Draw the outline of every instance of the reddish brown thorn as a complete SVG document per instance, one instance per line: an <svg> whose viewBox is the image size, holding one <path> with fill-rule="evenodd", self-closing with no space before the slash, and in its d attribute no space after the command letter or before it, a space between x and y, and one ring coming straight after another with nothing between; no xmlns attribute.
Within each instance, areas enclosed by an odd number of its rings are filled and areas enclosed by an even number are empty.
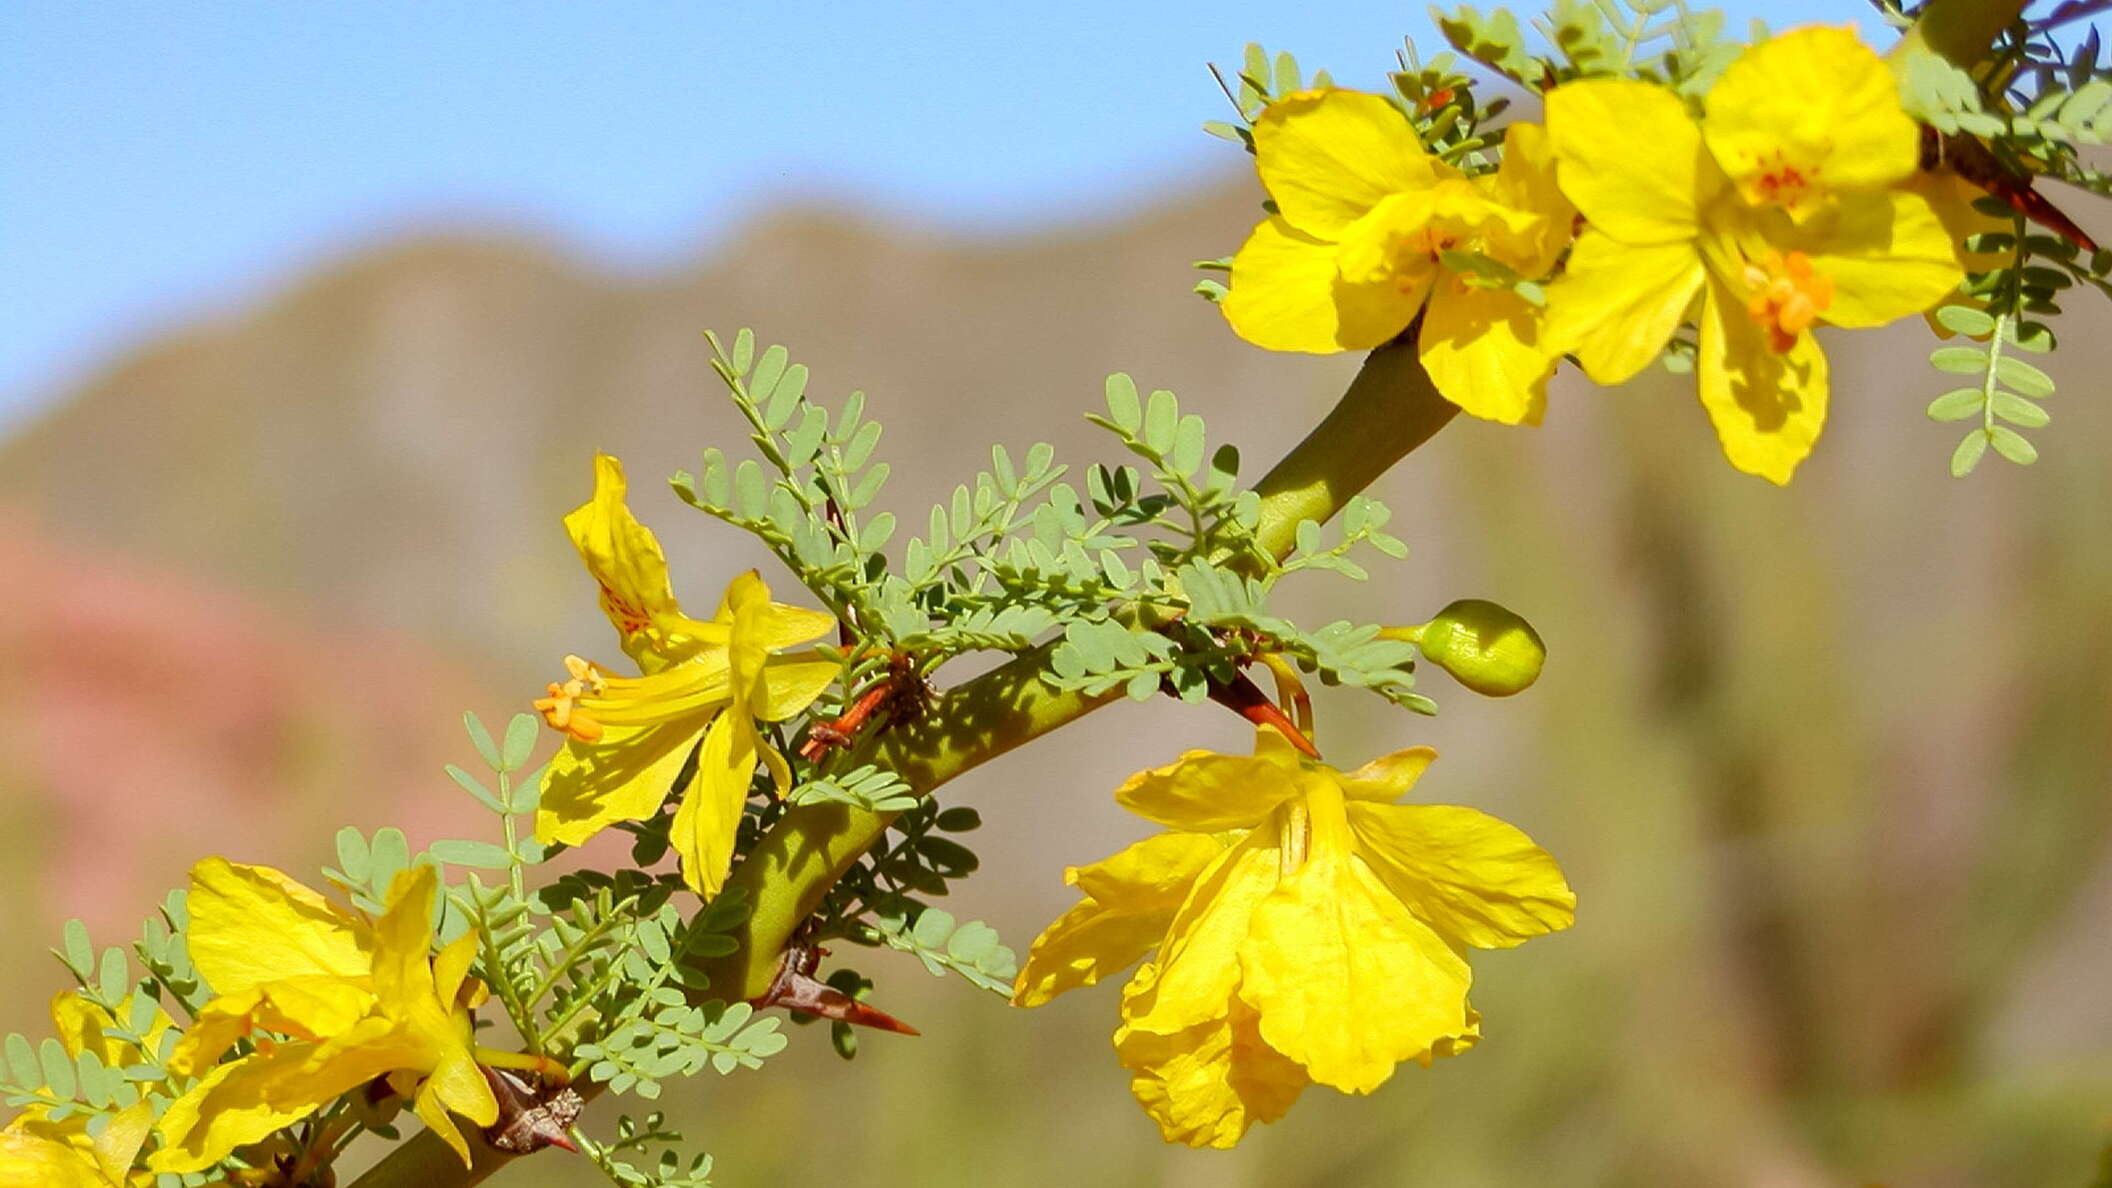
<svg viewBox="0 0 2112 1188"><path fill-rule="evenodd" d="M550 1146L579 1153L567 1133L585 1104L579 1094L569 1087L546 1088L539 1081L533 1084L512 1071L478 1065L499 1105L497 1122L483 1131L487 1140L495 1149L512 1154L527 1154Z"/></svg>
<svg viewBox="0 0 2112 1188"><path fill-rule="evenodd" d="M807 739L800 748L800 756L810 763L817 762L830 748L848 746L871 717L885 702L894 689L895 678L889 675L867 689L843 714L827 723L818 723L809 727Z"/></svg>
<svg viewBox="0 0 2112 1188"><path fill-rule="evenodd" d="M1321 759L1319 751L1274 702L1243 673L1228 682L1211 681L1209 695L1212 700L1231 709L1258 726L1270 726L1279 731L1292 745L1311 758Z"/></svg>
<svg viewBox="0 0 2112 1188"><path fill-rule="evenodd" d="M748 1001L758 1008L778 1007L871 1028L911 1036L921 1035L918 1030L886 1013L856 1000L813 976L812 972L818 963L818 952L805 946L787 948L771 987L763 994Z"/></svg>
<svg viewBox="0 0 2112 1188"><path fill-rule="evenodd" d="M2018 213L2085 250L2095 252L2099 247L2092 237L2048 199L2034 189L2032 177L2007 167L1984 143L1972 136L1961 132L1942 136L1940 143L1940 159L1959 176L1988 192Z"/></svg>

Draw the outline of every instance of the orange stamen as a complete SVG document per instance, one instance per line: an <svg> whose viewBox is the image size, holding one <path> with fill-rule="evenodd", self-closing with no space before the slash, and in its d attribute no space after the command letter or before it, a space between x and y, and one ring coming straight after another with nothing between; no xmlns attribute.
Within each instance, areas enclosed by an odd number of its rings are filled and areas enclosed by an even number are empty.
<svg viewBox="0 0 2112 1188"><path fill-rule="evenodd" d="M1833 279L1817 271L1808 254L1798 250L1786 254L1771 250L1756 261L1747 261L1744 278L1752 293L1747 305L1748 316L1769 333L1769 345L1777 354L1792 350L1800 336L1815 326L1821 312L1831 305L1834 293Z"/></svg>
<svg viewBox="0 0 2112 1188"><path fill-rule="evenodd" d="M548 696L533 701L533 708L540 712L549 726L579 741L593 743L602 737L604 727L578 707L578 700L590 693L598 695L605 691L606 682L589 662L577 656L566 656L564 663L571 678L562 683L552 682L547 687Z"/></svg>

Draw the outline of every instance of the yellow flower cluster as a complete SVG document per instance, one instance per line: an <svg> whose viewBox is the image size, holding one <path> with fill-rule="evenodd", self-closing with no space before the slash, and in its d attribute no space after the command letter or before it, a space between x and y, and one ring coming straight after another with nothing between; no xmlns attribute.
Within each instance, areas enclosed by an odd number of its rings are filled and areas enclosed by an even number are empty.
<svg viewBox="0 0 2112 1188"><path fill-rule="evenodd" d="M0 1131L0 1188L142 1188L155 1182L153 1173L132 1170L153 1125L152 1105L142 1100L114 1115L99 1136L90 1137L84 1113L55 1121L47 1108L32 1105ZM73 992L63 992L54 997L50 1010L59 1044L71 1059L90 1053L109 1069L140 1064L158 1052L164 1036L174 1027L173 1021L157 1007L142 1035L147 1050L107 1033L118 1025L111 1013ZM117 1014L129 1016L132 1001L128 998Z"/></svg>
<svg viewBox="0 0 2112 1188"><path fill-rule="evenodd" d="M214 993L167 1056L170 1072L197 1080L156 1119L145 1099L119 1112L91 1139L83 1113L55 1122L46 1109L32 1107L0 1131L0 1188L141 1188L160 1175L198 1173L378 1080L409 1103L420 1119L469 1163L469 1149L450 1114L489 1127L499 1108L480 1065L542 1069L540 1059L475 1047L470 1011L485 997L482 985L468 974L478 944L471 934L433 953L436 873L424 865L400 873L389 888L383 913L374 920L340 907L277 870L213 857L193 867L188 891L186 943L196 969ZM111 1069L154 1061L174 1023L156 1009L138 1044L116 1038L113 1015L71 992L51 1006L59 1040L69 1057L90 1053ZM160 1145L134 1170L150 1134L158 1132ZM242 1040L248 1052L222 1060Z"/></svg>
<svg viewBox="0 0 2112 1188"><path fill-rule="evenodd" d="M1115 1045L1137 1098L1170 1142L1229 1148L1255 1123L1279 1119L1310 1083L1366 1094L1387 1080L1400 1062L1456 1054L1477 1042L1481 1019L1469 1003L1467 949L1510 947L1571 924L1575 900L1555 860L1514 827L1468 807L1397 804L1436 755L1426 747L1397 752L1348 773L1306 759L1284 736L1264 727L1252 758L1191 751L1172 765L1136 775L1115 793L1119 804L1168 830L1066 876L1085 898L1038 937L1016 984L1014 1002L1029 1007L1118 972L1156 950L1125 987Z"/></svg>
<svg viewBox="0 0 2112 1188"><path fill-rule="evenodd" d="M1918 133L1883 62L1847 29L1808 28L1750 46L1702 98L1698 117L1677 92L1648 82L1585 79L1548 92L1545 127L1519 122L1506 129L1504 161L1494 175L1471 179L1425 152L1401 110L1379 97L1335 89L1290 94L1267 107L1252 127L1258 172L1276 208L1235 256L1223 313L1240 336L1269 349L1323 352L1374 348L1410 329L1436 390L1467 413L1507 423L1538 422L1547 378L1566 355L1602 384L1625 382L1658 356L1683 322L1697 323L1699 396L1734 467L1784 484L1820 434L1828 401L1827 362L1811 332L1816 326L1871 327L1929 309L1962 280L1957 246L1917 175ZM1543 299L1531 299L1515 282L1548 282Z"/></svg>
<svg viewBox="0 0 2112 1188"><path fill-rule="evenodd" d="M397 875L388 891L384 913L374 921L339 907L277 870L208 858L193 868L187 900L190 924L185 938L195 965L215 992L169 1058L171 1070L203 1077L165 1111L158 1126L164 1145L148 1163L156 1172L185 1173L210 1168L239 1147L258 1142L346 1093L380 1077L468 1162L469 1149L448 1114L488 1127L497 1118L497 1103L478 1065L481 1053L473 1047L470 1008L483 999L483 987L467 975L478 943L470 933L434 955L432 920L437 879L432 867L418 866ZM215 1064L238 1040L253 1039L254 1052Z"/></svg>
<svg viewBox="0 0 2112 1188"><path fill-rule="evenodd" d="M773 602L767 584L752 570L734 579L710 621L686 618L672 590L665 557L654 535L629 511L621 463L605 455L597 457L594 497L565 518L566 529L600 590L601 605L643 675L623 678L576 656L565 660L569 679L552 684L536 706L567 739L546 770L536 828L538 841L578 844L620 821L646 819L659 811L693 752L698 758L672 825L672 838L688 886L704 896L716 895L728 871L744 805L758 765L769 769L781 793L791 786L789 763L765 739L755 723L788 719L808 707L838 675L840 666L809 651L778 654L826 635L835 621L826 613Z"/></svg>

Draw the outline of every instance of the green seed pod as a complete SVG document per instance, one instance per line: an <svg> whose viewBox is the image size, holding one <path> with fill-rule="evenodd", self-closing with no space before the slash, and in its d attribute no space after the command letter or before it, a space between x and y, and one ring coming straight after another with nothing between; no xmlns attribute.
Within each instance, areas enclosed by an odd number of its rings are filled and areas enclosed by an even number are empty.
<svg viewBox="0 0 2112 1188"><path fill-rule="evenodd" d="M1471 690L1492 697L1510 696L1522 691L1537 681L1545 662L1546 648L1540 636L1524 618L1497 604L1485 600L1467 599L1453 602L1425 625L1400 631L1397 636L1415 642L1426 657Z"/></svg>

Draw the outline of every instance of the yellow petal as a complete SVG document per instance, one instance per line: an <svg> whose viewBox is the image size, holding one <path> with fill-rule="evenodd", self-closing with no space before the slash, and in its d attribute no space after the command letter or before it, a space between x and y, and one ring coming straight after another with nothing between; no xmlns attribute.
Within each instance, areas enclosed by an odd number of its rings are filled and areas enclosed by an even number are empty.
<svg viewBox="0 0 2112 1188"><path fill-rule="evenodd" d="M1312 795L1313 835L1309 858L1253 910L1248 934L1239 948L1240 997L1259 1014L1261 1035L1270 1047L1302 1065L1314 1081L1353 1093L1369 1093L1390 1077L1399 1062L1415 1058L1466 1030L1465 997L1472 976L1464 960L1433 930L1415 918L1356 854L1348 837L1341 799Z"/></svg>
<svg viewBox="0 0 2112 1188"><path fill-rule="evenodd" d="M1350 283L1338 271L1338 245L1303 234L1279 216L1260 223L1233 259L1229 290L1220 307L1229 324L1241 338L1265 349L1323 354L1375 348L1401 333L1420 308L1427 288L1418 285L1405 290L1393 283Z"/></svg>
<svg viewBox="0 0 2112 1188"><path fill-rule="evenodd" d="M112 1116L102 1135L92 1140L95 1157L109 1183L113 1185L123 1184L154 1124L153 1104L149 1101L142 1100Z"/></svg>
<svg viewBox="0 0 2112 1188"><path fill-rule="evenodd" d="M473 1166L473 1158L466 1141L429 1084L418 1090L413 1099L414 1112L430 1132L445 1142L458 1156L465 1167Z"/></svg>
<svg viewBox="0 0 2112 1188"><path fill-rule="evenodd" d="M1026 1008L1039 1005L1068 990L1092 984L1131 965L1162 939L1180 904L1204 868L1224 850L1214 836L1169 832L1140 841L1100 862L1067 871L1067 881L1078 884L1086 897L1037 937L1016 982L1013 1003Z"/></svg>
<svg viewBox="0 0 2112 1188"><path fill-rule="evenodd" d="M462 1050L441 1063L433 1072L426 1085L436 1098L451 1111L482 1127L492 1126L498 1119L498 1104L490 1086L466 1045Z"/></svg>
<svg viewBox="0 0 2112 1188"><path fill-rule="evenodd" d="M366 1018L378 1005L367 980L323 975L310 975L279 980L237 995L222 995L206 1003L173 1051L168 1065L180 1073L194 1073L213 1064L237 1040L261 1030L308 1040L321 1040L344 1033Z"/></svg>
<svg viewBox="0 0 2112 1188"><path fill-rule="evenodd" d="M772 651L787 649L811 642L833 631L836 625L834 617L825 611L772 602L757 611L754 617L753 635L757 643Z"/></svg>
<svg viewBox="0 0 2112 1188"><path fill-rule="evenodd" d="M1646 247L1627 247L1600 231L1587 230L1576 242L1563 276L1548 287L1547 334L1552 350L1574 353L1590 377L1602 385L1621 384L1655 361L1679 325L1703 283L1704 267L1699 253L1691 243L1679 242Z"/></svg>
<svg viewBox="0 0 2112 1188"><path fill-rule="evenodd" d="M1735 468L1786 485L1799 462L1809 454L1823 426L1828 399L1827 360L1812 333L1802 333L1787 353L1771 351L1766 331L1746 315L1742 298L1712 274L1700 324L1698 374L1700 398L1716 429L1726 456Z"/></svg>
<svg viewBox="0 0 2112 1188"><path fill-rule="evenodd" d="M789 763L783 754L767 742L758 738L757 755L763 768L767 772L777 796L782 799L788 796L794 787L794 776Z"/></svg>
<svg viewBox="0 0 2112 1188"><path fill-rule="evenodd" d="M1361 854L1391 892L1418 917L1455 942L1481 948L1510 948L1532 937L1567 928L1574 920L1575 897L1555 860L1516 827L1487 814L1459 806L1350 803L1346 809Z"/></svg>
<svg viewBox="0 0 2112 1188"><path fill-rule="evenodd" d="M263 990L254 988L240 994L217 996L204 1005L170 1055L168 1066L179 1074L190 1075L212 1064L239 1040L254 1031L253 1016L265 997Z"/></svg>
<svg viewBox="0 0 2112 1188"><path fill-rule="evenodd" d="M385 911L376 924L376 951L373 964L374 991L386 1008L400 1012L412 1004L428 1004L436 998L431 958L433 901L437 886L437 874L432 866L418 865L396 873L386 894Z"/></svg>
<svg viewBox="0 0 2112 1188"><path fill-rule="evenodd" d="M1834 282L1833 298L1820 314L1827 323L1845 327L1872 327L1927 310L1954 292L1965 275L1959 261L1959 244L1934 205L1923 194L1904 191L1846 199L1821 230L1824 238L1813 241L1810 251L1816 270Z"/></svg>
<svg viewBox="0 0 2112 1188"><path fill-rule="evenodd" d="M11 1130L0 1133L0 1188L107 1188L109 1182L92 1157L63 1142L32 1133Z"/></svg>
<svg viewBox="0 0 2112 1188"><path fill-rule="evenodd" d="M64 991L54 996L50 1009L57 1036L69 1055L77 1056L91 1051L108 1067L116 1068L142 1062L143 1058L158 1056L161 1037L176 1026L169 1015L157 1005L152 1012L143 1035L147 1049L143 1054L139 1045L108 1035L106 1029L115 1028L122 1019L128 1031L133 997L129 995L121 1001L115 1018L108 1011L73 991Z"/></svg>
<svg viewBox="0 0 2112 1188"><path fill-rule="evenodd" d="M1294 773L1268 760L1197 750L1188 752L1173 764L1135 774L1116 791L1115 798L1124 808L1156 824L1197 833L1252 826L1299 790Z"/></svg>
<svg viewBox="0 0 2112 1188"><path fill-rule="evenodd" d="M457 1002L468 972L478 953L478 936L472 931L446 946L433 961L432 968L436 997L441 1003L451 1005Z"/></svg>
<svg viewBox="0 0 2112 1188"><path fill-rule="evenodd" d="M1259 829L1206 866L1171 922L1155 963L1156 977L1141 986L1135 981L1125 992L1124 1018L1133 1029L1167 1035L1228 1017L1240 975L1239 954L1255 910L1278 884L1280 857L1275 828Z"/></svg>
<svg viewBox="0 0 2112 1188"><path fill-rule="evenodd" d="M1359 92L1331 89L1293 93L1269 105L1253 123L1257 172L1285 220L1306 234L1326 236L1347 226L1388 195L1430 185L1434 177L1431 160L1406 117L1385 98Z"/></svg>
<svg viewBox="0 0 2112 1188"><path fill-rule="evenodd" d="M459 1114L481 1127L492 1125L497 1120L498 1106L490 1088L476 1064L465 1052L461 1057L446 1061L418 1088L413 1099L413 1110L429 1130L448 1144L468 1167L472 1165L472 1157L467 1142L449 1113Z"/></svg>
<svg viewBox="0 0 2112 1188"><path fill-rule="evenodd" d="M1233 1012L1225 1019L1208 1022L1166 1036L1122 1025L1114 1035L1120 1062L1133 1073L1131 1089L1138 1102L1158 1124L1165 1141L1196 1147L1231 1148L1253 1124L1272 1122L1283 1116L1310 1081L1302 1067L1275 1052L1261 1038L1253 1011L1235 1002ZM1154 968L1146 965L1137 977L1149 981Z"/></svg>
<svg viewBox="0 0 2112 1188"><path fill-rule="evenodd" d="M1969 252L1964 246L1967 239L1979 233L2011 231L2011 221L1981 212L1972 205L1975 201L1988 196L1986 191L1947 169L1917 171L1900 189L1923 197L1944 227L1947 237L1957 250L1959 260L1969 272L1987 271L2003 267L2010 259L2005 252Z"/></svg>
<svg viewBox="0 0 2112 1188"><path fill-rule="evenodd" d="M369 970L372 939L365 923L274 868L233 863L213 856L193 866L186 903L190 920L186 943L193 962L217 994L235 994L274 980L305 975L365 976Z"/></svg>
<svg viewBox="0 0 2112 1188"><path fill-rule="evenodd" d="M1414 787L1437 756L1435 749L1420 745L1382 756L1353 771L1338 774L1337 780L1348 799L1390 802L1398 799Z"/></svg>
<svg viewBox="0 0 2112 1188"><path fill-rule="evenodd" d="M569 739L545 769L537 818L536 838L545 844L557 842L576 846L617 821L646 819L660 810L689 755L705 731L701 724L680 721L640 727L609 727L594 745Z"/></svg>
<svg viewBox="0 0 2112 1188"><path fill-rule="evenodd" d="M1290 773L1301 773L1304 769L1304 755L1277 727L1264 725L1256 728L1255 757L1269 762Z"/></svg>
<svg viewBox="0 0 2112 1188"><path fill-rule="evenodd" d="M1336 266L1345 280L1374 282L1391 281L1406 293L1420 287L1419 273L1426 275L1437 268L1437 254L1449 243L1467 250L1484 250L1503 259L1522 259L1545 226L1543 215L1493 201L1488 185L1449 175L1430 187L1390 196L1340 234Z"/></svg>
<svg viewBox="0 0 2112 1188"><path fill-rule="evenodd" d="M756 731L752 723L738 714L720 714L705 734L695 775L682 800L672 824L671 842L680 858L685 884L706 899L717 894L729 869L740 822L758 760Z"/></svg>
<svg viewBox="0 0 2112 1188"><path fill-rule="evenodd" d="M148 1162L155 1172L185 1173L209 1168L237 1148L257 1141L305 1117L333 1099L396 1067L401 1053L385 1044L368 1042L385 1037L391 1029L386 1020L374 1019L360 1025L358 1033L343 1037L326 1060L318 1046L297 1041L217 1066L165 1110L158 1127L165 1145Z"/></svg>
<svg viewBox="0 0 2112 1188"><path fill-rule="evenodd" d="M1546 97L1546 126L1557 157L1561 189L1598 230L1631 246L1673 243L1696 235L1699 213L1723 183L1720 171L1708 157L1701 133L1676 94L1658 85L1624 80L1585 80L1557 86Z"/></svg>
<svg viewBox="0 0 2112 1188"><path fill-rule="evenodd" d="M326 1039L347 1031L372 1011L377 1001L366 979L344 979L320 975L279 980L249 993L258 997L251 1014L252 1027L302 1038ZM239 1004L250 996L244 994L233 1001ZM219 1000L206 1006L209 1013Z"/></svg>
<svg viewBox="0 0 2112 1188"><path fill-rule="evenodd" d="M612 456L596 454L593 498L564 517L564 526L587 569L599 585L601 606L617 631L623 647L643 664L651 651L646 634L656 618L681 614L672 589L664 554L654 534L636 519L626 504L627 482L620 462Z"/></svg>
<svg viewBox="0 0 2112 1188"><path fill-rule="evenodd" d="M1471 415L1505 424L1538 424L1544 411L1546 382L1560 356L1547 350L1542 309L1510 290L1473 287L1458 274L1448 274L1436 284L1419 336L1419 356L1439 394Z"/></svg>
<svg viewBox="0 0 2112 1188"><path fill-rule="evenodd" d="M1728 67L1706 96L1703 134L1714 157L1750 203L1778 205L1800 220L1819 210L1834 193L1887 187L1903 180L1917 168L1920 132L1901 107L1895 75L1849 28L1814 27L1795 31L1750 46Z"/></svg>
<svg viewBox="0 0 2112 1188"><path fill-rule="evenodd" d="M1519 121L1505 128L1502 163L1487 185L1493 200L1502 205L1541 216L1519 254L1506 253L1502 261L1527 280L1537 280L1548 274L1571 241L1576 209L1560 189L1553 142L1543 126Z"/></svg>
<svg viewBox="0 0 2112 1188"><path fill-rule="evenodd" d="M766 721L783 721L803 711L815 701L843 671L840 664L820 658L813 652L802 652L786 656L772 657L762 669L761 695L754 709L757 716Z"/></svg>

